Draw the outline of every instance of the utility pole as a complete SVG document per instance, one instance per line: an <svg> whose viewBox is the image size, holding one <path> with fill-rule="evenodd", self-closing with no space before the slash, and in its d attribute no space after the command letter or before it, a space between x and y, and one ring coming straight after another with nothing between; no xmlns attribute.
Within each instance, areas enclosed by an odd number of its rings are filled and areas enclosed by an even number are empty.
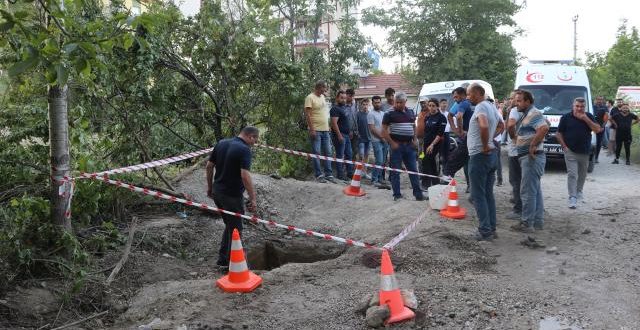
<svg viewBox="0 0 640 330"><path fill-rule="evenodd" d="M574 65L577 61L577 27L578 15L576 14L572 19L574 26L574 56L573 54Z"/></svg>

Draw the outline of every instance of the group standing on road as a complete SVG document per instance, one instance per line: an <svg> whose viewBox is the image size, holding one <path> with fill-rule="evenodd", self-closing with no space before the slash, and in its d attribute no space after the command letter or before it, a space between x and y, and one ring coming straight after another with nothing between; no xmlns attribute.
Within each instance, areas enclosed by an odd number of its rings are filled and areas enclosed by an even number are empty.
<svg viewBox="0 0 640 330"><path fill-rule="evenodd" d="M508 163L513 209L505 218L517 221L512 230L529 234L544 228L544 202L541 181L547 161L543 143L551 125L542 111L535 107L534 95L526 90L514 90L505 102L490 100L480 84L456 87L452 93L453 105L449 110L447 99L420 98L420 111L418 115L406 107L407 95L387 87L384 98L376 96L355 101L354 90L337 91L333 105L329 107L325 97L329 86L323 81L317 81L313 91L305 98L304 111L312 153L329 157L338 159L368 163L371 151L375 165L418 172L418 158L425 176L409 175L413 197L418 201L428 200L423 191L442 182L440 173L452 177L463 168L468 188L479 221L478 230L474 237L478 240L492 240L496 238L496 203L492 187L502 184L500 146L508 143ZM593 115L587 111L587 100L579 97L574 99L571 111L560 117L556 137L563 150L567 173L568 207L574 210L584 198L584 189L588 168L592 133L596 134L597 140L594 161L599 162L600 148L616 153L613 164L618 164L622 149L625 148L626 164L630 165L631 128L640 121L623 100L616 100L616 106L599 96L593 106ZM247 208L254 213L256 207L256 197L250 175L251 157L250 147L258 141L259 131L254 127L245 127L237 137L220 141L211 153L207 166L207 193L220 208L243 215L245 204L243 194L246 190L249 196ZM355 173L352 163L324 161L312 158L316 182L346 181ZM374 168L362 174L376 187L391 189L394 201L401 200L400 173L393 171L388 172L390 187L385 179L386 170ZM217 262L220 267L228 267L232 230L242 230L241 218L223 214L225 226ZM453 151L450 141L454 136L456 140ZM333 163L337 177L333 177Z"/></svg>

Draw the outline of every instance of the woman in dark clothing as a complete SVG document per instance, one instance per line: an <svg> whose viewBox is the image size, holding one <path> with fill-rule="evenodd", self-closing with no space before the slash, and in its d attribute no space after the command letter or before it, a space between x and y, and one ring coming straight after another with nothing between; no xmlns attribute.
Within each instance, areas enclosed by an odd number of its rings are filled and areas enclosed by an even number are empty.
<svg viewBox="0 0 640 330"><path fill-rule="evenodd" d="M423 107L418 119L416 132L418 138L423 138L423 152L424 156L422 160L422 169L423 173L435 176L439 173L436 160L440 149L440 143L442 143L445 129L447 124L447 120L444 115L440 113L437 99L429 99L426 103L426 109ZM432 177L423 177L423 184L424 188L439 184L440 179Z"/></svg>

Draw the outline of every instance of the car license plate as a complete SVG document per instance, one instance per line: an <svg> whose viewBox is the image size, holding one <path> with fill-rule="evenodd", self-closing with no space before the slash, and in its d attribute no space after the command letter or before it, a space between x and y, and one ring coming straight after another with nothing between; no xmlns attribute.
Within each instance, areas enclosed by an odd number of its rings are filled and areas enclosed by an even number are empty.
<svg viewBox="0 0 640 330"><path fill-rule="evenodd" d="M544 145L546 146L543 146L545 153L563 153L561 146L550 146Z"/></svg>

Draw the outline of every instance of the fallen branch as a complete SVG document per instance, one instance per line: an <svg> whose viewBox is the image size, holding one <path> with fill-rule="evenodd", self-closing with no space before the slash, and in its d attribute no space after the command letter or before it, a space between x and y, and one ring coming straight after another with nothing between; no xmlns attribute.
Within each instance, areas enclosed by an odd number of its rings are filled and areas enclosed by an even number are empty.
<svg viewBox="0 0 640 330"><path fill-rule="evenodd" d="M199 168L203 166L203 164L208 160L204 159L203 159L192 166L186 169L177 175L172 181L175 182L179 182Z"/></svg>
<svg viewBox="0 0 640 330"><path fill-rule="evenodd" d="M105 311L98 313L83 319L70 323L64 325L56 328L50 330L58 330L65 329L69 327L83 323L90 320L106 314L108 313L108 311Z"/></svg>
<svg viewBox="0 0 640 330"><path fill-rule="evenodd" d="M115 278L115 277L120 271L126 262L130 253L132 244L133 242L136 229L137 221L138 217L134 216L133 215L131 224L129 229L129 233L126 245L122 257L115 266L105 283L108 287L111 283Z"/></svg>

